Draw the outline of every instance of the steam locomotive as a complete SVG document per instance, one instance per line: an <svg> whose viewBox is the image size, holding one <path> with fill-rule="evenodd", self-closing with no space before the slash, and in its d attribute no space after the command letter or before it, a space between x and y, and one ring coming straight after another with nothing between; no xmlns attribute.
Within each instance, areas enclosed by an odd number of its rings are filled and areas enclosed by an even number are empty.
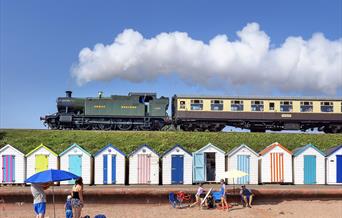
<svg viewBox="0 0 342 218"><path fill-rule="evenodd" d="M283 130L305 130L316 128L327 133L342 133L342 98L297 97L247 97L237 96L233 97L215 96L191 96L173 95L171 102L172 115L170 119L167 112L170 100L167 96L158 98L156 93L140 93L132 92L127 95L112 95L106 98L101 91L97 97L78 98L72 97L72 91L66 91L66 96L57 98L57 112L40 118L51 129L107 130L163 130L170 127L185 131L211 131L216 132L221 131L226 125L240 128L249 129L253 132L264 132L268 130L278 131Z"/></svg>

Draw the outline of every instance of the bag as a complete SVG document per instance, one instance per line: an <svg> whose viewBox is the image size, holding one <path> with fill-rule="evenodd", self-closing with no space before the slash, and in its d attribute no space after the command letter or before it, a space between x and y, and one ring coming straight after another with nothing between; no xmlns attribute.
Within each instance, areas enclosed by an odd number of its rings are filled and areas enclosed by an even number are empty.
<svg viewBox="0 0 342 218"><path fill-rule="evenodd" d="M212 197L211 196L207 198L207 201L208 209L214 208L214 201Z"/></svg>
<svg viewBox="0 0 342 218"><path fill-rule="evenodd" d="M95 218L106 218L106 216L102 214L99 214L94 217Z"/></svg>

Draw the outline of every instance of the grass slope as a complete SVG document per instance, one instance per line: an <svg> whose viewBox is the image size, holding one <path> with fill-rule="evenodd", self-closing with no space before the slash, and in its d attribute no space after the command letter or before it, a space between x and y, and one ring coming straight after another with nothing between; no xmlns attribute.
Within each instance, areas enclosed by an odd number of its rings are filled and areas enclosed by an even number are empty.
<svg viewBox="0 0 342 218"><path fill-rule="evenodd" d="M156 151L161 153L168 149L175 144L180 144L190 151L195 151L210 142L225 151L227 151L238 145L243 143L248 145L257 151L261 150L273 142L278 142L292 150L297 147L311 143L315 145L320 149L324 151L328 148L337 145L342 144L342 134L312 134L258 133L218 132L220 133L202 132L138 132L136 131L126 132L83 131L29 130L12 130L2 129L0 132L0 147L9 144L19 149L25 154L42 143L50 148L54 151L59 154L71 144L77 143L88 151L93 154L101 148L110 143L116 146L127 154L133 151L138 145L147 144L154 148Z"/></svg>

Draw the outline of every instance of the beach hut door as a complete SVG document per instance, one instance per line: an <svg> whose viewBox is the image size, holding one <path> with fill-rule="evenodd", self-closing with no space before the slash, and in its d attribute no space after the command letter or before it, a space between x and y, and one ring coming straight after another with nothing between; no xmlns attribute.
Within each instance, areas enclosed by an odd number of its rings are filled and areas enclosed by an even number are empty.
<svg viewBox="0 0 342 218"><path fill-rule="evenodd" d="M337 183L342 183L342 155L336 155L336 180Z"/></svg>
<svg viewBox="0 0 342 218"><path fill-rule="evenodd" d="M237 179L237 184L249 184L250 172L250 156L248 155L237 155L237 170L239 170L248 174L248 175L241 177Z"/></svg>
<svg viewBox="0 0 342 218"><path fill-rule="evenodd" d="M171 174L171 183L174 184L183 184L183 174L184 159L183 155L172 155L172 159Z"/></svg>
<svg viewBox="0 0 342 218"><path fill-rule="evenodd" d="M116 184L116 155L111 155L112 163L112 175L111 173L112 180L112 184Z"/></svg>
<svg viewBox="0 0 342 218"><path fill-rule="evenodd" d="M304 184L315 184L316 182L316 156L312 155L304 155Z"/></svg>
<svg viewBox="0 0 342 218"><path fill-rule="evenodd" d="M202 153L196 153L194 156L194 181L197 182L204 181L204 154Z"/></svg>
<svg viewBox="0 0 342 218"><path fill-rule="evenodd" d="M271 171L271 182L277 183L285 181L284 180L284 162L283 153L270 153Z"/></svg>
<svg viewBox="0 0 342 218"><path fill-rule="evenodd" d="M216 179L216 158L215 160L216 153L214 152L206 152L205 155L205 159L206 171L205 169L206 175L206 181L215 181Z"/></svg>
<svg viewBox="0 0 342 218"><path fill-rule="evenodd" d="M70 172L78 176L82 176L82 156L80 155L69 155L69 172ZM74 180L69 180L69 184L74 184Z"/></svg>
<svg viewBox="0 0 342 218"><path fill-rule="evenodd" d="M151 182L150 180L150 176L151 172L150 173L151 163L151 156L146 154L138 154L138 170L137 168L138 176L138 184L147 184Z"/></svg>
<svg viewBox="0 0 342 218"><path fill-rule="evenodd" d="M37 173L48 169L48 155L41 154L34 156L36 157L35 160L35 172Z"/></svg>
<svg viewBox="0 0 342 218"><path fill-rule="evenodd" d="M103 184L115 184L116 182L116 155L103 155ZM108 180L108 177L111 176L111 181ZM110 171L111 173L111 174L109 173Z"/></svg>
<svg viewBox="0 0 342 218"><path fill-rule="evenodd" d="M13 155L3 155L2 158L2 165L3 163L2 171L3 179L2 177L2 182L8 183L15 182L15 156Z"/></svg>

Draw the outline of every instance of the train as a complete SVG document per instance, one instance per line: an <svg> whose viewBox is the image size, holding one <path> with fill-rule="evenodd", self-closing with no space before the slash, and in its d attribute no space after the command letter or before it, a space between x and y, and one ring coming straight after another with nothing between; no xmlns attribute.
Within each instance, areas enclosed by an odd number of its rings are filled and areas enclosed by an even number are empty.
<svg viewBox="0 0 342 218"><path fill-rule="evenodd" d="M326 133L342 133L342 98L334 97L280 97L242 96L210 96L174 95L171 99L171 117L168 113L170 98L162 96L158 98L156 93L138 92L131 92L127 95L112 95L106 98L101 91L96 97L77 98L72 96L72 91L66 91L65 97L57 97L57 112L40 118L49 129L56 129L63 130L67 129L84 130L121 130L125 131L132 130L161 130L172 129L186 131L204 131L217 132L221 131L227 126L248 129L252 132L264 132L268 130L276 131L287 130L299 130L304 131L312 129L317 129Z"/></svg>

